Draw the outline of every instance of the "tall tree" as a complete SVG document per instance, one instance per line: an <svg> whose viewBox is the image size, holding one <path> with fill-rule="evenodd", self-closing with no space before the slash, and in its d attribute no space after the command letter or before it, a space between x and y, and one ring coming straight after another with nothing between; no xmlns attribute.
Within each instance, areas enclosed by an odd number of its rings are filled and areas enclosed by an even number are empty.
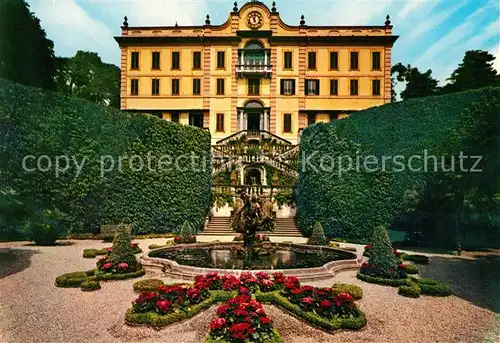
<svg viewBox="0 0 500 343"><path fill-rule="evenodd" d="M435 95L438 90L438 81L432 78L432 72L430 69L423 73L422 73L416 68L411 67L411 65L405 66L400 62L392 67L391 74L396 74L397 81L406 83L406 87L400 94L403 100L420 97Z"/></svg>
<svg viewBox="0 0 500 343"><path fill-rule="evenodd" d="M447 80L451 82L443 88L443 92L449 93L481 88L488 86L500 86L500 77L497 72L493 67L493 63L495 59L493 55L486 51L478 50L472 50L466 52L462 61Z"/></svg>
<svg viewBox="0 0 500 343"><path fill-rule="evenodd" d="M55 79L58 91L71 96L85 99L97 104L119 107L120 87L120 69L114 65L105 63L101 59L95 52L78 51L72 58L64 58L58 57L56 61L57 70Z"/></svg>
<svg viewBox="0 0 500 343"><path fill-rule="evenodd" d="M52 41L47 39L45 31L41 28L40 21L29 9L29 5L23 0L0 0L0 78L5 78L26 85L50 89L54 89L54 80L55 68L54 63L55 59L54 54L54 45Z"/></svg>

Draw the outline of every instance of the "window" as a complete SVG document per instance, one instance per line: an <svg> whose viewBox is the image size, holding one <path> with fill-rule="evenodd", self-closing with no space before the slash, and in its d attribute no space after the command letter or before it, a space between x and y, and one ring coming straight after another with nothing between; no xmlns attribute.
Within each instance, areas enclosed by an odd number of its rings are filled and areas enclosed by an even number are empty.
<svg viewBox="0 0 500 343"><path fill-rule="evenodd" d="M308 126L315 124L316 120L316 113L308 113L307 122L308 120Z"/></svg>
<svg viewBox="0 0 500 343"><path fill-rule="evenodd" d="M177 112L172 112L171 115L171 121L175 123L179 123L179 113Z"/></svg>
<svg viewBox="0 0 500 343"><path fill-rule="evenodd" d="M160 80L158 79L152 79L152 95L159 95L160 89Z"/></svg>
<svg viewBox="0 0 500 343"><path fill-rule="evenodd" d="M219 132L224 132L224 113L217 113L216 118L216 131Z"/></svg>
<svg viewBox="0 0 500 343"><path fill-rule="evenodd" d="M180 84L180 80L178 79L172 79L172 95L179 95Z"/></svg>
<svg viewBox="0 0 500 343"><path fill-rule="evenodd" d="M139 84L138 83L138 79L131 79L131 95L138 95L138 88Z"/></svg>
<svg viewBox="0 0 500 343"><path fill-rule="evenodd" d="M281 82L281 95L295 95L295 80L293 79L281 79L280 84Z"/></svg>
<svg viewBox="0 0 500 343"><path fill-rule="evenodd" d="M248 95L259 95L260 93L260 80L258 79L248 79Z"/></svg>
<svg viewBox="0 0 500 343"><path fill-rule="evenodd" d="M292 64L292 51L285 51L284 54L284 69L293 69Z"/></svg>
<svg viewBox="0 0 500 343"><path fill-rule="evenodd" d="M290 133L292 130L291 119L292 121L292 115L289 113L285 113L284 116L283 128L283 132L288 133Z"/></svg>
<svg viewBox="0 0 500 343"><path fill-rule="evenodd" d="M139 52L132 52L131 55L131 69L134 70L138 70L139 68Z"/></svg>
<svg viewBox="0 0 500 343"><path fill-rule="evenodd" d="M330 82L330 95L338 95L338 80L336 79L331 79Z"/></svg>
<svg viewBox="0 0 500 343"><path fill-rule="evenodd" d="M379 52L372 52L372 69L376 70L380 70L381 68L381 53Z"/></svg>
<svg viewBox="0 0 500 343"><path fill-rule="evenodd" d="M180 69L180 52L176 51L175 51L173 52L172 53L172 70L176 70Z"/></svg>
<svg viewBox="0 0 500 343"><path fill-rule="evenodd" d="M217 79L217 95L224 95L225 93L225 80L223 79Z"/></svg>
<svg viewBox="0 0 500 343"><path fill-rule="evenodd" d="M357 52L350 52L350 69L353 70L358 70L359 68L358 61L359 53Z"/></svg>
<svg viewBox="0 0 500 343"><path fill-rule="evenodd" d="M197 51L193 52L193 69L201 69L201 53L200 51Z"/></svg>
<svg viewBox="0 0 500 343"><path fill-rule="evenodd" d="M333 70L337 70L338 68L338 52L336 51L331 51L330 54L330 69Z"/></svg>
<svg viewBox="0 0 500 343"><path fill-rule="evenodd" d="M320 84L319 80L315 79L317 80L306 80L306 87L305 91L306 95L319 95L319 88Z"/></svg>
<svg viewBox="0 0 500 343"><path fill-rule="evenodd" d="M189 125L194 126L201 128L203 128L204 121L203 120L203 114L201 113L190 113L189 116Z"/></svg>
<svg viewBox="0 0 500 343"><path fill-rule="evenodd" d="M350 95L353 96L357 96L358 94L358 81L357 79L354 79L350 80Z"/></svg>
<svg viewBox="0 0 500 343"><path fill-rule="evenodd" d="M372 95L376 96L380 96L381 87L381 83L380 80L376 79L374 80L372 80Z"/></svg>
<svg viewBox="0 0 500 343"><path fill-rule="evenodd" d="M152 69L160 69L160 52L152 52Z"/></svg>
<svg viewBox="0 0 500 343"><path fill-rule="evenodd" d="M308 69L316 69L316 53L317 52L312 51L308 52Z"/></svg>
<svg viewBox="0 0 500 343"><path fill-rule="evenodd" d="M197 78L196 78L194 79L193 80L193 95L200 95L201 93L201 79Z"/></svg>
<svg viewBox="0 0 500 343"><path fill-rule="evenodd" d="M218 51L217 54L217 68L220 69L224 69L225 67L225 51Z"/></svg>

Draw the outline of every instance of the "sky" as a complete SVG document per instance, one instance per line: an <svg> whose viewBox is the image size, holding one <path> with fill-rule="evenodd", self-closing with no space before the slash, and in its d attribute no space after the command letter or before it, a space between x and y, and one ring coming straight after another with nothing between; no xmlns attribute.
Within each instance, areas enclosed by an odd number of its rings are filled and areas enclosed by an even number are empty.
<svg viewBox="0 0 500 343"><path fill-rule="evenodd" d="M277 8L284 22L293 25L298 25L302 13L308 25L383 25L387 14L391 16L393 33L400 36L393 48L393 64L401 62L405 65L409 64L423 71L431 68L433 77L439 80L442 87L446 84L446 80L458 65L467 50L486 50L496 56L495 66L500 72L500 0L334 0L293 1L277 0ZM188 0L182 1L158 0L27 0L32 11L39 19L49 38L54 41L56 56L73 56L78 49L97 52L105 62L119 65L120 57L119 48L113 37L119 35L124 16L128 15L129 26L154 25L203 25L206 14L209 14L213 25L220 24L226 21L235 1L205 0ZM263 1L270 8L272 1ZM239 0L239 7L246 2Z"/></svg>

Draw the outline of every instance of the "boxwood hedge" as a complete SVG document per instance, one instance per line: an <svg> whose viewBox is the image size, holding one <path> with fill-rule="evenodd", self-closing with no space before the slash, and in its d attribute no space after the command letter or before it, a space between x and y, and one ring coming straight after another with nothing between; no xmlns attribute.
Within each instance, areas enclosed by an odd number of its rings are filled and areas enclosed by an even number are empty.
<svg viewBox="0 0 500 343"><path fill-rule="evenodd" d="M433 172L410 171L408 167L408 159L414 155L424 156L424 149L428 155L442 156L449 153L452 137L463 137L468 109L476 102L486 103L490 100L497 101L500 97L500 87L440 96L415 99L385 105L354 113L348 118L327 123L319 123L306 128L301 135L297 208L299 226L306 235L310 235L314 223L318 221L322 223L326 236L361 239L370 237L372 230L379 225L388 226L402 213L405 196L408 192L416 189L434 174L432 165L427 169ZM424 166L425 158L411 160L415 170ZM386 169L382 171L383 156L395 157L404 156L405 160L397 159L385 160ZM466 156L471 147L461 146ZM402 160L406 167L403 171L398 172ZM368 168L362 168L366 157ZM357 161L361 161L359 171L356 169ZM354 167L348 172L341 168Z"/></svg>
<svg viewBox="0 0 500 343"><path fill-rule="evenodd" d="M33 200L38 208L56 208L67 214L71 231L77 233L90 232L97 233L101 224L133 223L133 234L179 232L182 223L187 220L198 229L202 224L210 204L211 188L211 169L210 134L196 127L179 125L148 115L127 112L96 106L89 102L0 80L0 156L4 186L17 192L24 198ZM69 168L56 175L54 167L57 156L67 156L70 160ZM35 167L37 159L43 155L49 156L52 168L44 172ZM25 161L28 168L34 170L27 172L23 169L23 158L30 155L35 157ZM41 167L48 167L49 160L41 159ZM78 175L74 160L83 166ZM59 158L61 168L66 167L66 159ZM195 156L194 169L191 156Z"/></svg>

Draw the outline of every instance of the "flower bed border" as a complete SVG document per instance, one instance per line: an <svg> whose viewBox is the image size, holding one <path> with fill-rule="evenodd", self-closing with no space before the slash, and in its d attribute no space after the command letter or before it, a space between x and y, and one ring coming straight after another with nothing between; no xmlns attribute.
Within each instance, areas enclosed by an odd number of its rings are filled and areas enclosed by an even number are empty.
<svg viewBox="0 0 500 343"><path fill-rule="evenodd" d="M126 311L125 318L125 324L133 326L146 326L158 329L191 318L205 310L206 310L216 303L224 302L232 298L236 295L236 292L232 291L212 290L209 297L198 304L192 306L189 311L183 312L176 312L165 315L160 315L155 312L137 313L133 313L131 307Z"/></svg>
<svg viewBox="0 0 500 343"><path fill-rule="evenodd" d="M54 283L56 287L65 288L80 288L82 283L88 279L95 278L95 270L88 270L86 271L80 271L65 273L60 275L55 279ZM71 275L76 275L79 273L86 274L85 278L83 275L80 277L71 277Z"/></svg>
<svg viewBox="0 0 500 343"><path fill-rule="evenodd" d="M272 330L274 335L272 338L265 341L262 342L264 343L284 343L283 339L281 337L278 332L276 328L272 328L274 329ZM209 335L207 335L205 339L204 343L230 343L229 341L223 340L215 340Z"/></svg>
<svg viewBox="0 0 500 343"><path fill-rule="evenodd" d="M95 276L96 276L98 280L106 281L119 280L123 280L131 278L135 278L140 277L146 274L146 270L142 267L140 269L134 272L128 273L117 274L109 273L103 273L99 271L96 271Z"/></svg>
<svg viewBox="0 0 500 343"><path fill-rule="evenodd" d="M411 279L407 278L403 279L389 279L367 275L358 272L356 276L359 279L366 282L371 283L385 285L394 287L398 287L404 285L408 286L412 283Z"/></svg>
<svg viewBox="0 0 500 343"><path fill-rule="evenodd" d="M359 316L355 318L336 318L329 320L318 315L312 312L302 310L299 305L291 303L288 299L280 294L279 291L265 292L259 291L255 293L256 300L262 303L269 303L279 308L289 314L303 321L312 326L331 333L339 329L359 330L366 325L367 321L364 313L356 305L356 312Z"/></svg>

